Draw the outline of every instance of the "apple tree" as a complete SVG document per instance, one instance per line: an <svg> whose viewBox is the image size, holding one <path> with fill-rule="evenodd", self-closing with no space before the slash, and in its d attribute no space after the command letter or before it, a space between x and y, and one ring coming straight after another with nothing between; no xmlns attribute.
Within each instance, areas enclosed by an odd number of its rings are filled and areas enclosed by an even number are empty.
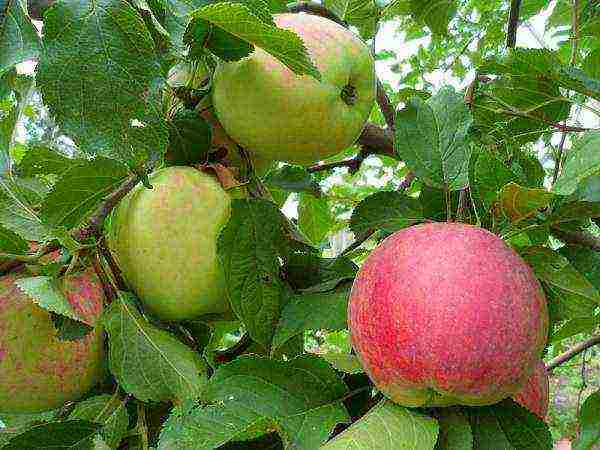
<svg viewBox="0 0 600 450"><path fill-rule="evenodd" d="M600 8L596 0L390 0L283 1L277 0L5 0L0 2L0 449L116 449L205 450L215 449L380 450L594 449L600 445L600 388L598 347L600 335ZM578 360L580 390L572 406L573 429L566 433L554 421L560 373Z"/></svg>

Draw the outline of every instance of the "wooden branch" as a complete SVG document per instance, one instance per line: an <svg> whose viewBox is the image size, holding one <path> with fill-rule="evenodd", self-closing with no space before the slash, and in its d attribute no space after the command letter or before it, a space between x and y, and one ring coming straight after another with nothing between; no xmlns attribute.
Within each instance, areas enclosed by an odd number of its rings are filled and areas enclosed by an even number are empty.
<svg viewBox="0 0 600 450"><path fill-rule="evenodd" d="M572 348L558 356L552 359L546 366L548 372L551 372L552 370L570 360L587 349L593 346L600 344L600 334L597 334L586 340L579 343Z"/></svg>
<svg viewBox="0 0 600 450"><path fill-rule="evenodd" d="M561 229L557 227L552 227L551 230L552 234L554 235L562 241L568 244L576 245L588 248L595 251L600 252L600 238L596 237L589 233L582 231L569 231Z"/></svg>
<svg viewBox="0 0 600 450"><path fill-rule="evenodd" d="M377 80L377 102L382 113L384 117L388 128L392 133L392 138L395 133L395 110L393 105L389 99L381 82L378 78Z"/></svg>
<svg viewBox="0 0 600 450"><path fill-rule="evenodd" d="M319 3L307 1L298 1L300 2L295 2L288 5L288 11L294 13L304 12L312 14L321 16L333 21L345 27L349 27L347 23L325 7Z"/></svg>
<svg viewBox="0 0 600 450"><path fill-rule="evenodd" d="M509 15L509 20L508 24L506 46L509 48L515 48L516 42L516 36L519 23L519 19L521 3L521 0L511 0L511 5Z"/></svg>
<svg viewBox="0 0 600 450"><path fill-rule="evenodd" d="M388 129L386 129L372 123L367 123L360 136L359 137L358 142L363 148L367 155L370 154L386 154L391 156L395 156L392 132Z"/></svg>

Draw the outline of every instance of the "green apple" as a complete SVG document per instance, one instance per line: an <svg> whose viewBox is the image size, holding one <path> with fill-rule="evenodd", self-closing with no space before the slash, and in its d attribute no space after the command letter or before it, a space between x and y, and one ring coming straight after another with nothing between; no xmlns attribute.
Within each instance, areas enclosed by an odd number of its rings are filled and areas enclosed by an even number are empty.
<svg viewBox="0 0 600 450"><path fill-rule="evenodd" d="M148 189L140 185L130 192L118 205L111 220L108 243L127 283L146 307L158 317L165 320L184 320L210 313L221 313L230 310L226 295L224 277L217 259L216 243L221 230L229 219L231 208L231 195L225 191L214 177L191 167L173 166L155 171L149 178L154 189Z"/></svg>
<svg viewBox="0 0 600 450"><path fill-rule="evenodd" d="M276 160L299 164L310 164L340 152L354 143L359 136L373 107L376 94L376 81L373 59L367 46L355 35L337 23L315 15L300 13L274 15L275 22L281 28L292 30L301 37L312 60L321 73L321 82L307 75L298 76L268 53L257 47L251 55L239 61L221 63L215 71L214 80L213 102L217 116L227 133L258 160Z"/></svg>
<svg viewBox="0 0 600 450"><path fill-rule="evenodd" d="M63 284L64 294L73 308L85 323L93 327L92 331L78 340L62 340L58 338L56 329L48 311L35 304L14 282L21 278L31 276L27 271L0 277L0 413L13 414L35 413L55 409L67 402L77 400L99 381L104 374L104 354L103 331L98 322L103 306L103 293L101 284L92 270L67 277Z"/></svg>

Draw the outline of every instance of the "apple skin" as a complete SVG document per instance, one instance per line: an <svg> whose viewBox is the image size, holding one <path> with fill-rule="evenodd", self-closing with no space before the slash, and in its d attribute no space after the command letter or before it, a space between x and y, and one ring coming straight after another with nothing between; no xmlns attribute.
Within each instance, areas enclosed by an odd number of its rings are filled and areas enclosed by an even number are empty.
<svg viewBox="0 0 600 450"><path fill-rule="evenodd" d="M103 308L103 293L101 285L94 272L90 270L68 276L62 288L67 299L85 323L93 327L89 334L79 340L67 341L58 339L56 330L49 313L37 305L16 286L15 281L32 275L26 272L5 275L0 278L0 412L7 414L38 413L58 408L66 402L77 400L98 382L105 375L104 356L104 336L99 321Z"/></svg>
<svg viewBox="0 0 600 450"><path fill-rule="evenodd" d="M273 15L278 27L293 31L301 37L313 62L320 72L322 80L317 80L307 75L298 76L268 53L257 47L251 55L238 61L221 63L215 72L213 80L213 102L218 119L230 137L251 153L257 160L282 161L298 164L310 164L336 154L353 144L359 136L373 107L376 94L376 80L373 59L367 46L354 34L337 23L319 16L302 13L296 14L287 13ZM352 105L343 99L342 90L350 85L356 93L356 100Z"/></svg>
<svg viewBox="0 0 600 450"><path fill-rule="evenodd" d="M533 373L519 392L513 396L514 400L544 420L547 414L549 405L549 378L544 363L540 360L536 366Z"/></svg>
<svg viewBox="0 0 600 450"><path fill-rule="evenodd" d="M229 312L229 304L226 294L224 276L218 262L216 243L221 230L228 220L231 212L231 195L225 191L213 176L191 167L173 166L155 171L149 179L154 189L147 189L140 185L133 189L118 205L112 218L108 235L109 246L126 281L146 308L161 319L171 321L190 319L204 314Z"/></svg>
<svg viewBox="0 0 600 450"><path fill-rule="evenodd" d="M352 343L367 373L377 387L393 401L407 407L493 404L518 392L532 373L541 355L547 336L549 319L546 302L540 285L529 266L497 236L481 228L460 223L430 223L402 229L384 240L366 259L354 282L349 302L348 317Z"/></svg>

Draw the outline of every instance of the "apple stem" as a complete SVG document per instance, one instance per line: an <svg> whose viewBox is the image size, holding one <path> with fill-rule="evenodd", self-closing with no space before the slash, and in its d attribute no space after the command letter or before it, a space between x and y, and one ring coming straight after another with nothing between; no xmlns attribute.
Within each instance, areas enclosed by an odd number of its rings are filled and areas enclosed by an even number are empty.
<svg viewBox="0 0 600 450"><path fill-rule="evenodd" d="M355 87L349 84L345 85L347 86L344 86L341 92L341 97L344 102L348 105L351 106L355 104L357 102L358 98L357 94L356 89Z"/></svg>

